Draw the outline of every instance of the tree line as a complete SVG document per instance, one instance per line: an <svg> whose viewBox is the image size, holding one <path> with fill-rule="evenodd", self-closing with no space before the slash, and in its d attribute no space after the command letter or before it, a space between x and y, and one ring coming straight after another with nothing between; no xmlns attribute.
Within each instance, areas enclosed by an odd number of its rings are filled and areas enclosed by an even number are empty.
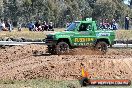
<svg viewBox="0 0 132 88"><path fill-rule="evenodd" d="M19 22L26 23L33 21L39 20L49 22L53 21L52 22L54 23L55 27L64 27L65 23L67 22L71 22L75 20L80 20L83 18L89 17L93 17L95 19L106 19L106 18L111 20L112 18L116 19L122 23L124 19L125 16L128 15L131 17L132 17L132 9L131 9L126 5L123 2L123 0L0 0L0 9L1 13L0 14L0 18L6 20L8 19L15 23Z"/></svg>

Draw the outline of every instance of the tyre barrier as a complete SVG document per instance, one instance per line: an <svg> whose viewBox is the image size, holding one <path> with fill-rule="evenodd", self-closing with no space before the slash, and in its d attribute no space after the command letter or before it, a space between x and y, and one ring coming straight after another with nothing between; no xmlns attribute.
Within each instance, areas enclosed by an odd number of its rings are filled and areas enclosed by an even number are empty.
<svg viewBox="0 0 132 88"><path fill-rule="evenodd" d="M34 39L21 38L0 38L0 41L9 41L22 42L45 42L45 39L36 39L32 40ZM114 42L114 44L132 44L132 40L126 39L127 40L116 39Z"/></svg>
<svg viewBox="0 0 132 88"><path fill-rule="evenodd" d="M0 46L9 46L20 45L33 44L40 44L44 45L45 43L45 39L36 39L32 40L34 39L19 38L20 39L16 38L0 38ZM110 47L113 48L111 47L115 48L132 48L132 40L115 40L114 43L115 44Z"/></svg>
<svg viewBox="0 0 132 88"><path fill-rule="evenodd" d="M114 44L132 44L132 40L116 40L115 39Z"/></svg>
<svg viewBox="0 0 132 88"><path fill-rule="evenodd" d="M16 38L4 38L2 39L1 37L0 41L7 41L20 42L45 42L45 39L33 39L35 40L31 39L19 38L20 39Z"/></svg>

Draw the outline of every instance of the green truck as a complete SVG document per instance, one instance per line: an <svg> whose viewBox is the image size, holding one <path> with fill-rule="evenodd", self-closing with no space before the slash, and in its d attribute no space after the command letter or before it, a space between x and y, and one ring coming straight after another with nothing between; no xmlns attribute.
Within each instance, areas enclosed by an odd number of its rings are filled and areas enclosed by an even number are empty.
<svg viewBox="0 0 132 88"><path fill-rule="evenodd" d="M103 53L106 53L108 49L108 46L112 46L114 44L115 34L112 30L106 30L102 29L97 26L96 21L94 21L90 18L85 19L87 20L81 21L76 21L70 24L68 28L63 32L59 32L53 33L47 35L46 40L45 42L48 48L48 53L52 54L56 54L60 55L61 54L68 53L70 50L71 49L79 47L93 47Z"/></svg>

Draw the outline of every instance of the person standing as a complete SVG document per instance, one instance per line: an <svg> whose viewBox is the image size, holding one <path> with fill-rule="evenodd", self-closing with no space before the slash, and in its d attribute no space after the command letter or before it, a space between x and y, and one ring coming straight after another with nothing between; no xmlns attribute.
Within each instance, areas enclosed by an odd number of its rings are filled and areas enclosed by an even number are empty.
<svg viewBox="0 0 132 88"><path fill-rule="evenodd" d="M1 18L0 25L0 31L2 31L2 20Z"/></svg>
<svg viewBox="0 0 132 88"><path fill-rule="evenodd" d="M118 29L118 25L115 20L116 19L112 19L112 21L111 26L112 30L117 30Z"/></svg>
<svg viewBox="0 0 132 88"><path fill-rule="evenodd" d="M5 24L5 22L3 21L1 22L2 26L2 30L4 31L7 31Z"/></svg>
<svg viewBox="0 0 132 88"><path fill-rule="evenodd" d="M11 21L7 20L6 24L5 24L8 29L9 32L13 31L12 30L12 28Z"/></svg>
<svg viewBox="0 0 132 88"><path fill-rule="evenodd" d="M125 29L128 30L129 28L129 19L128 14L125 18Z"/></svg>
<svg viewBox="0 0 132 88"><path fill-rule="evenodd" d="M22 25L19 21L18 26L18 31L21 31L22 29Z"/></svg>
<svg viewBox="0 0 132 88"><path fill-rule="evenodd" d="M49 30L50 31L54 31L53 27L53 23L51 21L48 26Z"/></svg>

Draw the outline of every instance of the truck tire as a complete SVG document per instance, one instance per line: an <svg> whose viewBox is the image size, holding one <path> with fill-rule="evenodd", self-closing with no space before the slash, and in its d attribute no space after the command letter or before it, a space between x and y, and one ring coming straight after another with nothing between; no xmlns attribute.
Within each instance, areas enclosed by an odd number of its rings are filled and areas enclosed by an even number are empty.
<svg viewBox="0 0 132 88"><path fill-rule="evenodd" d="M55 55L56 54L55 47L51 46L53 47L49 47L48 45L48 53L52 54L50 55Z"/></svg>
<svg viewBox="0 0 132 88"><path fill-rule="evenodd" d="M97 50L103 54L107 54L106 53L108 49L108 44L106 42L100 41L98 42L97 42L96 46L95 46Z"/></svg>
<svg viewBox="0 0 132 88"><path fill-rule="evenodd" d="M68 44L65 42L59 42L56 46L56 52L59 56L60 55L64 54L69 53L69 44Z"/></svg>

